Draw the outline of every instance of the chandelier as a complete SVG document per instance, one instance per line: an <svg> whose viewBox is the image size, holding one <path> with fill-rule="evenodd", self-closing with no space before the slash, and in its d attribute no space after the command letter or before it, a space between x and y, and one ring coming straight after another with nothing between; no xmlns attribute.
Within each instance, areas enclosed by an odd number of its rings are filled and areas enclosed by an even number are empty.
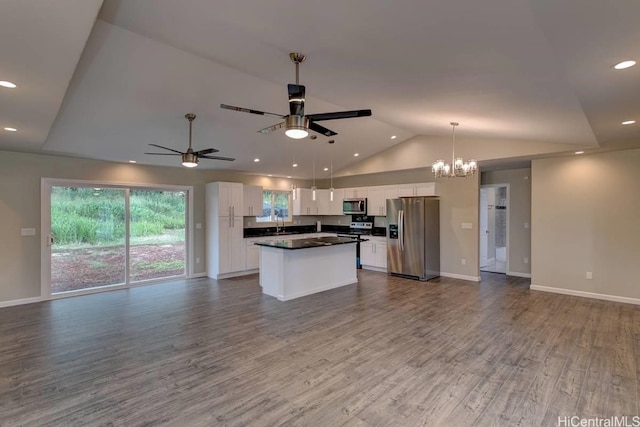
<svg viewBox="0 0 640 427"><path fill-rule="evenodd" d="M461 157L455 158L455 128L460 124L456 122L451 122L452 130L452 164L447 163L443 160L438 160L432 164L432 171L436 179L437 178L446 178L465 177L474 175L477 169L477 160L471 159L466 163Z"/></svg>

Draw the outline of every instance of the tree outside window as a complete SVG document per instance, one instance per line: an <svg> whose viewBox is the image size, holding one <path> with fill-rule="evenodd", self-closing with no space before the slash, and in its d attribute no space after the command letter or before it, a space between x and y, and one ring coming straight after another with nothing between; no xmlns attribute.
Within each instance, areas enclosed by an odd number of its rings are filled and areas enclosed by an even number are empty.
<svg viewBox="0 0 640 427"><path fill-rule="evenodd" d="M292 219L290 206L290 192L285 191L263 190L263 204L262 215L256 218L257 222L274 222L281 221L290 222Z"/></svg>

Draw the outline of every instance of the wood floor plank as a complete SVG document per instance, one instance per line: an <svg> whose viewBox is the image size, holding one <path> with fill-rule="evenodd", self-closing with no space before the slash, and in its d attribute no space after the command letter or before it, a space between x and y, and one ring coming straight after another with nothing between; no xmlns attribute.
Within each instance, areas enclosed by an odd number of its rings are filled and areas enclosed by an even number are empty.
<svg viewBox="0 0 640 427"><path fill-rule="evenodd" d="M634 415L638 413L640 362L640 307L528 290L528 280L485 273L480 284L445 277L422 283L371 271L358 271L360 283L286 302L262 295L257 275L217 281L207 278L187 280L0 309L0 426L93 425L159 426L266 425L320 426L523 425L554 425L556 415Z"/></svg>

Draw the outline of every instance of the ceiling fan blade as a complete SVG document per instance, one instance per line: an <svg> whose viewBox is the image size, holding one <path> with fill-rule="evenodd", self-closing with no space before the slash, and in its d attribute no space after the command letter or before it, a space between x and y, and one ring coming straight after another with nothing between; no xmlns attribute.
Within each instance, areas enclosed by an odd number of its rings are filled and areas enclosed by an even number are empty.
<svg viewBox="0 0 640 427"><path fill-rule="evenodd" d="M314 122L310 121L309 124L308 128L316 132L329 137L332 136L337 135L337 133L318 124Z"/></svg>
<svg viewBox="0 0 640 427"><path fill-rule="evenodd" d="M205 149L193 152L194 155L199 156L217 152L219 152L219 150L214 148L207 148L209 149Z"/></svg>
<svg viewBox="0 0 640 427"><path fill-rule="evenodd" d="M295 116L304 116L305 90L305 86L296 84L288 84L289 103L290 115Z"/></svg>
<svg viewBox="0 0 640 427"><path fill-rule="evenodd" d="M150 155L166 155L171 156L182 155L182 153L145 153L143 154Z"/></svg>
<svg viewBox="0 0 640 427"><path fill-rule="evenodd" d="M372 116L372 113L370 109L366 109L364 110L357 110L337 112L325 113L307 115L310 121L320 121L341 119Z"/></svg>
<svg viewBox="0 0 640 427"><path fill-rule="evenodd" d="M235 161L235 159L234 158L215 156L202 155L197 157L201 158L218 160L231 161Z"/></svg>
<svg viewBox="0 0 640 427"><path fill-rule="evenodd" d="M285 122L282 122L275 125L270 126L257 131L258 132L264 134L268 134L278 129L282 128L285 124Z"/></svg>
<svg viewBox="0 0 640 427"><path fill-rule="evenodd" d="M225 109L242 112L259 115L267 115L282 118L284 119L286 116L280 114L260 111L258 110L254 110L241 107L232 106L224 104L220 104L221 109Z"/></svg>
<svg viewBox="0 0 640 427"><path fill-rule="evenodd" d="M155 144L148 144L148 145L163 149L171 151L179 154L183 154L183 153L177 150L170 148L162 146Z"/></svg>

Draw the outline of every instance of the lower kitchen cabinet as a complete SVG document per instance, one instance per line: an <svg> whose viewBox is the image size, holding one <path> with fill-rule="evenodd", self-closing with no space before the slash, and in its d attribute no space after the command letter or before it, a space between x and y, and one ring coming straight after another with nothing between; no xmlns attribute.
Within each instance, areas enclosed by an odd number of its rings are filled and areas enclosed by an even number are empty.
<svg viewBox="0 0 640 427"><path fill-rule="evenodd" d="M382 237L372 236L373 237L368 237L369 241L361 243L360 256L361 263L364 268L369 268L377 270L382 270L386 271L387 267L387 248L386 237Z"/></svg>

